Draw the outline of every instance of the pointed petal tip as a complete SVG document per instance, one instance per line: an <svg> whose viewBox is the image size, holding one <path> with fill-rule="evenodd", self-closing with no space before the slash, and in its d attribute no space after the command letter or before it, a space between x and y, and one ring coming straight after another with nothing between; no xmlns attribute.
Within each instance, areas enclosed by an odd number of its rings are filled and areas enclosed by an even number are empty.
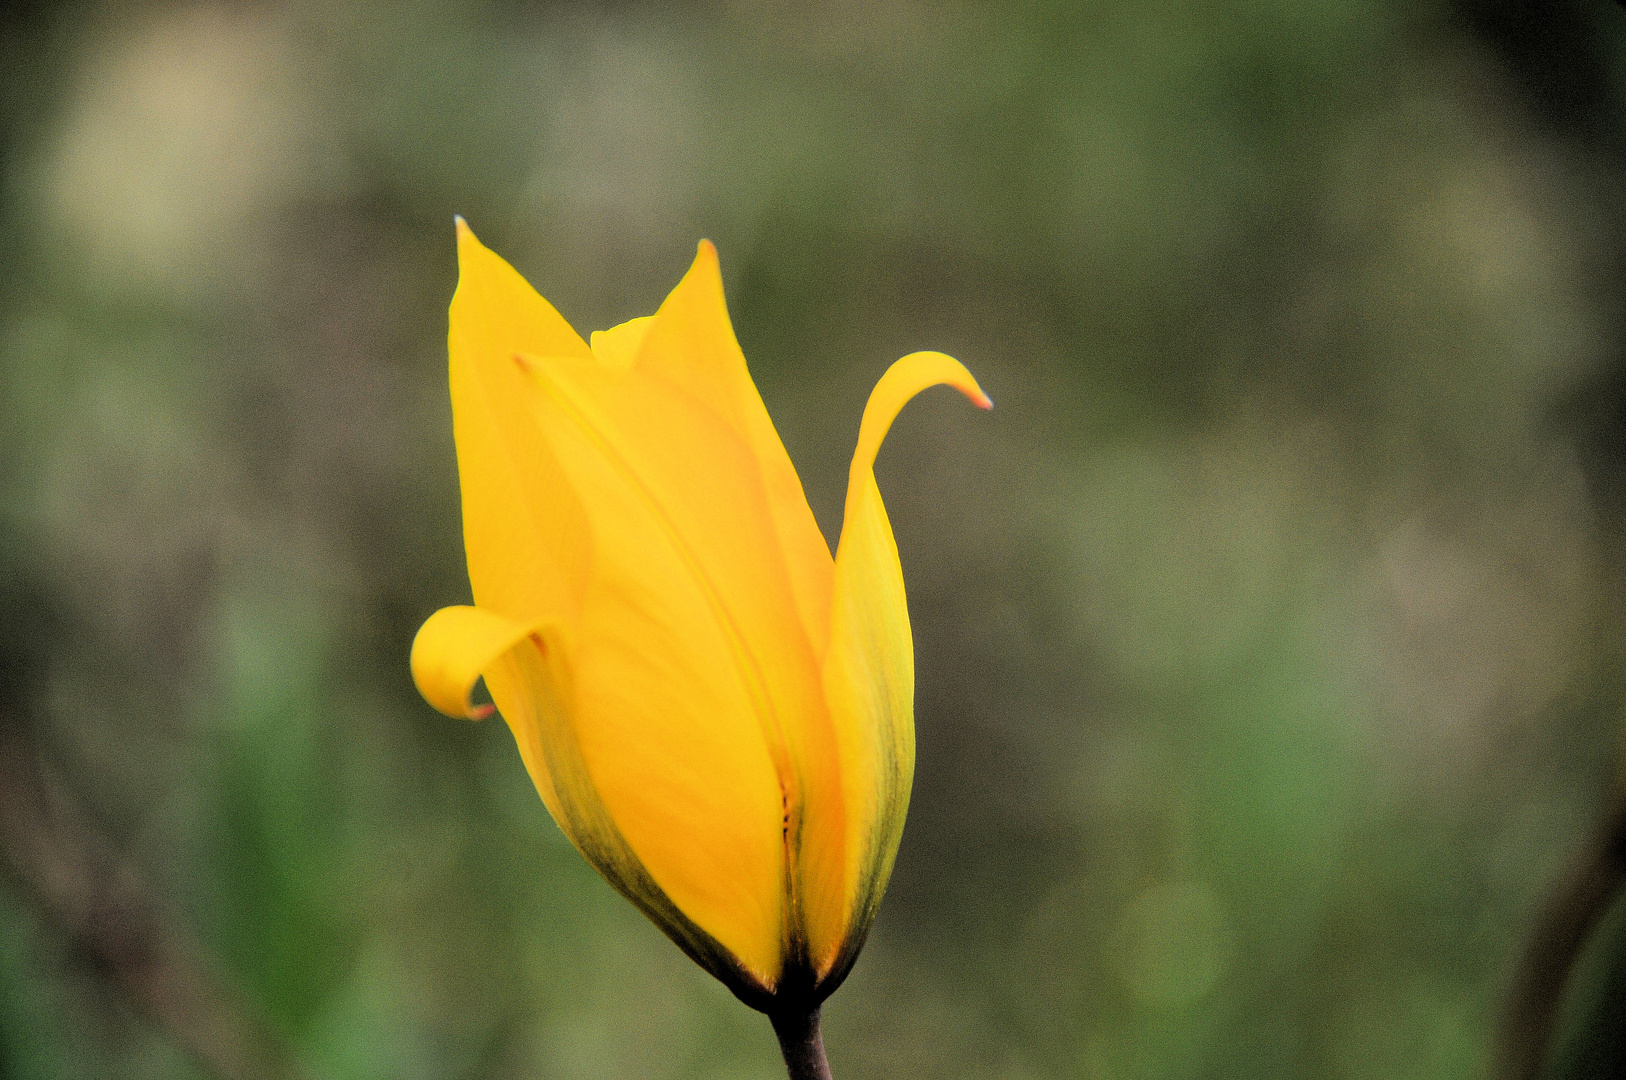
<svg viewBox="0 0 1626 1080"><path fill-rule="evenodd" d="M469 260L477 252L482 251L484 247L472 230L465 219L460 215L454 215L454 224L457 250L460 266L466 266Z"/></svg>
<svg viewBox="0 0 1626 1080"><path fill-rule="evenodd" d="M965 398L978 408L986 411L993 409L994 403L973 376L956 361L946 357L958 369L961 377L957 378L948 378L944 380L947 384L960 391Z"/></svg>
<svg viewBox="0 0 1626 1080"><path fill-rule="evenodd" d="M993 408L993 402L970 372L956 359L940 352L922 351L904 357L897 361L883 379L897 378L901 381L916 384L911 394L935 383L947 384L957 390L968 400L980 409L989 410Z"/></svg>

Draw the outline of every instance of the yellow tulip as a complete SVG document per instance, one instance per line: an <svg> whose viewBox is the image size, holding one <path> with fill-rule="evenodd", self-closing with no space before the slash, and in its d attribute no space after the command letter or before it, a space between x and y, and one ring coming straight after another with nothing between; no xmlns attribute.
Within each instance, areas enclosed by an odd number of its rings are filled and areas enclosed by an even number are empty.
<svg viewBox="0 0 1626 1080"><path fill-rule="evenodd" d="M945 382L985 408L991 404L962 364L940 353L918 352L896 362L878 383L863 414L836 558L832 559L791 464L749 375L726 312L716 253L709 241L657 313L581 339L548 302L458 219L459 283L450 307L450 382L468 564L475 605L440 609L420 629L410 657L415 682L428 702L449 715L479 719L492 709L471 704L472 687L482 677L548 810L581 853L692 958L748 1003L770 1014L812 1011L844 979L864 940L892 867L908 802L914 764L912 643L896 546L871 468L881 441L901 408L922 389Z"/></svg>

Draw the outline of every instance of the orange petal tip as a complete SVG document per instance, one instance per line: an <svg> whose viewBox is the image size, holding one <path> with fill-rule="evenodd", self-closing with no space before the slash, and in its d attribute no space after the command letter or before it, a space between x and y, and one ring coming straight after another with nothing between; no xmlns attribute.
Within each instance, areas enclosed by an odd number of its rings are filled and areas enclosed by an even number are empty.
<svg viewBox="0 0 1626 1080"><path fill-rule="evenodd" d="M495 706L491 703L471 706L468 713L468 719L472 721L479 721L489 718L495 711Z"/></svg>

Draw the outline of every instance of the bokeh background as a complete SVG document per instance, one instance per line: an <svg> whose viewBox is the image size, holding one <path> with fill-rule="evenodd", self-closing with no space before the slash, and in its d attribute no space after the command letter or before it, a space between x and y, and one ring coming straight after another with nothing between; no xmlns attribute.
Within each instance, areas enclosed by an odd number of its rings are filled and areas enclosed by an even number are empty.
<svg viewBox="0 0 1626 1080"><path fill-rule="evenodd" d="M868 388L897 355L935 347L965 360L999 404L986 416L939 390L905 411L878 465L910 588L919 663L917 788L894 880L866 954L825 1015L838 1078L1476 1078L1492 1065L1496 1017L1537 912L1604 812L1623 722L1626 495L1626 8L1605 1L1093 0L1087 3L772 2L537 4L495 2L0 3L0 507L0 1075L21 1078L767 1078L784 1075L767 1023L705 977L595 875L545 816L504 726L442 719L414 694L405 656L421 619L467 597L445 376L445 311L455 280L452 214L461 213L582 331L653 312L706 235L718 243L737 333L827 536L837 533L847 463Z"/></svg>

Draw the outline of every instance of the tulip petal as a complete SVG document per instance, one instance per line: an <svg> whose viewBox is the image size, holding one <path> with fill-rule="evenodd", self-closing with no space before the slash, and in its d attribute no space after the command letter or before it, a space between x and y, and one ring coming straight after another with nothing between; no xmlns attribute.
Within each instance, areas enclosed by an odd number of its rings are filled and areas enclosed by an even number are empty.
<svg viewBox="0 0 1626 1080"><path fill-rule="evenodd" d="M839 783L817 662L800 622L752 449L708 405L650 372L538 358L531 365L540 424L572 488L594 493L584 504L592 527L592 588L582 606L575 675L582 690L582 748L595 783L634 850L674 901L771 984L802 936L787 875L808 833L840 835L842 804L831 799L810 815L804 793L811 788L833 790Z"/></svg>
<svg viewBox="0 0 1626 1080"><path fill-rule="evenodd" d="M564 632L554 625L524 626L477 607L452 607L437 612L420 630L413 649L414 678L433 705L465 703L476 679L484 675L514 735L522 757L556 822L589 862L699 964L759 1009L767 1000L770 990L717 940L698 926L661 890L627 842L600 797L584 761L576 724L573 687Z"/></svg>
<svg viewBox="0 0 1626 1080"><path fill-rule="evenodd" d="M775 977L783 931L781 797L772 764L754 727L748 742L710 729L686 742L670 732L671 723L686 719L704 728L707 701L688 698L653 680L646 692L634 671L593 675L607 666L595 658L659 648L638 637L635 617L616 620L614 612L637 607L650 598L619 586L613 558L600 559L594 549L601 537L613 547L621 525L603 513L597 490L563 470L544 422L560 426L540 413L536 367L557 364L614 376L617 348L630 344L631 326L608 333L608 359L596 361L591 350L523 279L459 223L460 281L451 309L451 384L470 577L478 606L523 626L551 619L580 635L590 683L611 682L614 692L590 694L591 715L582 723L599 761L625 757L632 775L610 789L617 792L661 772L673 750L674 774L643 788L650 809L632 830L667 879L678 879L678 904L719 931L762 985ZM540 717L531 700L530 679L506 663L485 669L487 685L513 731L539 791L560 825L570 834L568 807L553 792L558 763L540 752ZM592 587L620 594L623 602L599 606L592 626L582 626L585 593ZM674 836L673 819L661 816L662 784L682 790L671 798L676 821L692 818L698 828ZM683 893L681 881L703 879L711 894L709 905ZM685 760L714 753L717 766L696 776L685 773ZM615 873L575 834L571 837L612 881ZM657 735L639 725L653 713ZM640 553L630 551L621 562L637 565ZM695 843L715 823L718 836ZM757 815L740 812L740 804L759 806ZM743 905L733 893L743 888L751 894ZM599 634L597 623L625 633ZM596 509L597 529L586 510ZM590 504L576 492L592 492Z"/></svg>
<svg viewBox="0 0 1626 1080"><path fill-rule="evenodd" d="M566 617L578 607L589 554L584 514L575 492L565 483L527 399L530 395L525 374L513 358L518 354L591 358L590 348L509 264L483 246L461 219L457 220L460 278L449 312L450 383L463 509L464 536L475 603L523 623L546 617Z"/></svg>
<svg viewBox="0 0 1626 1080"><path fill-rule="evenodd" d="M907 810L915 758L913 714L914 673L913 649L902 574L893 533L873 473L874 458L893 420L912 396L933 385L948 383L983 408L991 404L964 366L941 353L915 353L896 362L877 384L866 407L851 468L845 519L836 557L830 644L823 667L824 686L838 749L848 828L840 858L844 873L846 907L809 926L813 956L826 980L838 984L861 946L891 872Z"/></svg>
<svg viewBox="0 0 1626 1080"><path fill-rule="evenodd" d="M618 370L625 370L631 367L644 340L653 316L631 319L607 331L596 331L591 334L589 341L593 354L603 365Z"/></svg>
<svg viewBox="0 0 1626 1080"><path fill-rule="evenodd" d="M828 641L833 565L828 546L811 513L802 485L749 373L727 311L717 252L709 241L700 242L693 265L656 313L634 363L640 372L681 388L703 401L746 443L761 479L795 604L815 664L821 664ZM812 912L841 905L841 861L830 858L846 828L844 803L835 798L806 798L788 809L801 820L791 840L793 923L804 933ZM831 792L838 786L832 737L826 717L803 725L790 725L791 753L803 792Z"/></svg>
<svg viewBox="0 0 1626 1080"><path fill-rule="evenodd" d="M680 387L709 404L746 442L761 474L800 616L815 650L821 652L827 639L832 566L829 549L810 510L802 485L752 380L728 316L716 248L708 241L702 241L691 269L657 311L635 362L638 368Z"/></svg>

